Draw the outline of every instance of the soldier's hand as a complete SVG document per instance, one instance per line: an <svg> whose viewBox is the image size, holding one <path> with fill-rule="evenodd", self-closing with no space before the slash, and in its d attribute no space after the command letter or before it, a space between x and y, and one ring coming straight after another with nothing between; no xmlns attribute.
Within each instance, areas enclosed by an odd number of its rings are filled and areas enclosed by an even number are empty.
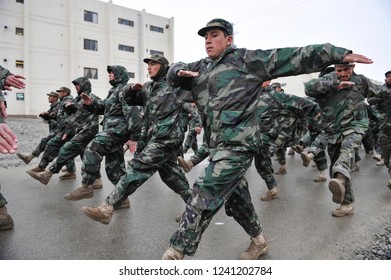
<svg viewBox="0 0 391 280"><path fill-rule="evenodd" d="M85 105L91 105L92 103L92 98L87 94L83 92L80 96L82 100Z"/></svg>
<svg viewBox="0 0 391 280"><path fill-rule="evenodd" d="M22 76L18 75L11 74L13 75L9 75L5 80L4 87L5 90L12 90L11 86L12 87L14 87L18 89L22 89L25 88L25 84L23 80L26 79Z"/></svg>
<svg viewBox="0 0 391 280"><path fill-rule="evenodd" d="M351 62L356 63L360 63L369 64L373 63L372 59L366 57L366 56L358 54L350 53L352 54L348 54L343 58L343 62L345 63L349 63Z"/></svg>
<svg viewBox="0 0 391 280"><path fill-rule="evenodd" d="M354 86L355 84L354 82L348 81L339 81L337 88L340 89L350 88Z"/></svg>
<svg viewBox="0 0 391 280"><path fill-rule="evenodd" d="M0 102L0 116L2 116L5 120L8 116L6 111L6 107L5 102Z"/></svg>
<svg viewBox="0 0 391 280"><path fill-rule="evenodd" d="M134 83L136 84L132 84L131 89L133 91L138 91L142 89L142 84L138 83Z"/></svg>
<svg viewBox="0 0 391 280"><path fill-rule="evenodd" d="M201 127L195 127L194 129L197 134L200 134L202 129Z"/></svg>
<svg viewBox="0 0 391 280"><path fill-rule="evenodd" d="M195 77L199 76L199 72L195 72L188 70L179 70L177 73L178 76L181 77L187 77L192 78L190 77Z"/></svg>
<svg viewBox="0 0 391 280"><path fill-rule="evenodd" d="M63 134L62 138L60 139L65 140L67 139L67 134L65 134L67 133Z"/></svg>
<svg viewBox="0 0 391 280"><path fill-rule="evenodd" d="M6 123L0 123L0 153L4 154L11 153L11 154L15 153L18 147L18 141L17 137L14 132L10 129Z"/></svg>

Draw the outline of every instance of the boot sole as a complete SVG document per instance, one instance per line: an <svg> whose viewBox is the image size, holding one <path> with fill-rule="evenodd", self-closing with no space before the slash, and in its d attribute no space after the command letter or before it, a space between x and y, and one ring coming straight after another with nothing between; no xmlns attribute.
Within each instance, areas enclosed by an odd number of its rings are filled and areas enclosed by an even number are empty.
<svg viewBox="0 0 391 280"><path fill-rule="evenodd" d="M76 197L68 197L67 194L64 196L65 199L73 201L77 201L79 200L92 198L94 196L93 193L90 195L88 195L80 197L74 198Z"/></svg>
<svg viewBox="0 0 391 280"><path fill-rule="evenodd" d="M333 202L341 204L343 202L344 196L344 191L342 190L343 188L340 184L332 179L329 183L329 189L333 195L332 198L332 200Z"/></svg>
<svg viewBox="0 0 391 280"><path fill-rule="evenodd" d="M355 214L354 213L352 209L352 211L344 212L339 212L336 210L334 211L332 211L332 216L337 217L341 217L351 215Z"/></svg>
<svg viewBox="0 0 391 280"><path fill-rule="evenodd" d="M275 199L279 198L278 197L278 195L273 195L275 196L265 198L261 197L261 199L260 197L261 201L269 201Z"/></svg>
<svg viewBox="0 0 391 280"><path fill-rule="evenodd" d="M301 154L301 158L303 162L303 166L308 167L310 163L310 162L305 154Z"/></svg>
<svg viewBox="0 0 391 280"><path fill-rule="evenodd" d="M1 225L0 227L0 231L2 231L9 230L14 228L14 224L12 219L12 217L10 221L6 223Z"/></svg>
<svg viewBox="0 0 391 280"><path fill-rule="evenodd" d="M31 161L30 159L30 161L24 158L23 157L21 154L18 153L16 154L19 159L21 159L27 166Z"/></svg>
<svg viewBox="0 0 391 280"><path fill-rule="evenodd" d="M110 223L111 217L109 218L103 218L105 219L98 218L92 215L89 210L89 207L82 207L81 210L84 214L90 218L95 221L97 221L103 224L108 225Z"/></svg>
<svg viewBox="0 0 391 280"><path fill-rule="evenodd" d="M38 176L39 175L34 172L30 170L27 170L26 173L36 180L40 182L45 185L47 185L49 181L48 179L48 181L44 180Z"/></svg>
<svg viewBox="0 0 391 280"><path fill-rule="evenodd" d="M67 176L63 177L65 176L60 176L59 179L62 180L75 179L76 177L76 175L72 176Z"/></svg>

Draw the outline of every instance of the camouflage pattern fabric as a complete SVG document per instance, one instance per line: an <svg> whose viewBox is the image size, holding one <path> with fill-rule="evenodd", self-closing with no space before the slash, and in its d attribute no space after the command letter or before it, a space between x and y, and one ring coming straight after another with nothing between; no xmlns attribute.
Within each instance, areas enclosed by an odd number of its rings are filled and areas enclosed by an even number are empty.
<svg viewBox="0 0 391 280"><path fill-rule="evenodd" d="M204 119L203 127L209 137L206 141L212 157L208 166L193 186L193 194L184 214L178 229L171 239L171 246L190 255L194 254L202 234L212 218L223 204L229 205L230 213L251 236L257 236L262 230L250 198L247 188L240 188L244 175L252 160L254 155L259 152L262 145L261 133L259 127L256 112L262 82L280 77L320 71L324 67L330 64L340 62L350 51L327 44L295 48L286 48L267 50L256 50L238 49L232 46L227 47L218 58L213 59L207 58L190 64L176 63L170 66L168 77L169 83L175 87L179 86L192 91L193 97ZM189 70L200 73L196 78L186 78L177 76L178 70Z"/></svg>
<svg viewBox="0 0 391 280"><path fill-rule="evenodd" d="M183 96L187 96L189 93L178 88L172 88L166 83L165 75L153 81L145 83L143 87L140 91L135 91L129 90L128 95L138 96L133 98L133 100L143 100L145 104L131 103L135 102L128 98L128 102L133 105L145 105L144 110L143 125L139 143L142 144L137 146L138 154L129 162L126 173L116 185L112 193L106 198L106 202L117 207L130 195L135 191L147 180L153 175L158 172L163 182L176 193L180 195L186 203L190 196L190 190L188 182L184 173L177 163L176 157L178 149L182 146L183 140L183 128L178 124L179 119L182 115L183 105Z"/></svg>

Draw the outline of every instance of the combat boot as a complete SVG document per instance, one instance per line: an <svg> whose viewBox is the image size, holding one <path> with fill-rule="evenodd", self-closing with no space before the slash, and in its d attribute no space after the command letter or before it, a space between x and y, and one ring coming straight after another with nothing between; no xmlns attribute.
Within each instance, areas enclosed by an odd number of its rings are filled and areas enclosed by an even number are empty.
<svg viewBox="0 0 391 280"><path fill-rule="evenodd" d="M165 252L162 257L162 260L182 260L184 257L184 253L175 249L171 247L169 247Z"/></svg>
<svg viewBox="0 0 391 280"><path fill-rule="evenodd" d="M250 246L241 254L240 259L243 260L256 260L262 255L266 254L268 250L268 243L266 239L264 237L262 233L256 237L252 237L251 240Z"/></svg>
<svg viewBox="0 0 391 280"><path fill-rule="evenodd" d="M98 178L93 182L92 187L93 185L93 189L99 189L103 188L103 184L101 178Z"/></svg>
<svg viewBox="0 0 391 280"><path fill-rule="evenodd" d="M11 216L8 214L6 206L2 206L4 207L0 207L0 231L3 231L12 229L14 226L13 220Z"/></svg>
<svg viewBox="0 0 391 280"><path fill-rule="evenodd" d="M37 180L42 183L42 184L47 185L54 173L48 170L46 170L43 172L34 172L31 170L27 170L26 173L30 175L33 178Z"/></svg>
<svg viewBox="0 0 391 280"><path fill-rule="evenodd" d="M270 201L270 200L278 198L278 192L276 187L273 188L267 192L265 193L267 194L262 195L261 198L262 201Z"/></svg>
<svg viewBox="0 0 391 280"><path fill-rule="evenodd" d="M296 145L292 148L294 149L296 153L301 154L302 154L304 150L304 146L300 145Z"/></svg>
<svg viewBox="0 0 391 280"><path fill-rule="evenodd" d="M60 180L75 179L76 177L76 173L74 172L67 172L62 175L60 176L59 177Z"/></svg>
<svg viewBox="0 0 391 280"><path fill-rule="evenodd" d="M332 201L336 203L342 203L344 199L345 193L346 182L347 178L342 174L340 173L336 173L336 178L331 179L329 183L329 189L333 195L332 197Z"/></svg>
<svg viewBox="0 0 391 280"><path fill-rule="evenodd" d="M336 217L340 217L348 215L350 215L354 214L354 209L353 204L342 204L340 207L333 211L332 210L332 215Z"/></svg>
<svg viewBox="0 0 391 280"><path fill-rule="evenodd" d="M121 204L118 208L119 209L123 209L130 208L130 202L128 196Z"/></svg>
<svg viewBox="0 0 391 280"><path fill-rule="evenodd" d="M177 159L179 164L186 173L190 172L190 170L194 167L194 163L192 161L188 160L186 160L182 157L178 156Z"/></svg>
<svg viewBox="0 0 391 280"><path fill-rule="evenodd" d="M286 165L281 165L278 170L279 171L275 172L275 174L280 175L286 174L287 173L287 169Z"/></svg>
<svg viewBox="0 0 391 280"><path fill-rule="evenodd" d="M385 159L382 159L375 164L378 166L384 166L385 165L384 160Z"/></svg>
<svg viewBox="0 0 391 280"><path fill-rule="evenodd" d="M295 153L295 149L294 151L293 147L290 147L288 151L288 155L294 155Z"/></svg>
<svg viewBox="0 0 391 280"><path fill-rule="evenodd" d="M18 152L18 153L15 154L26 164L29 164L31 161L35 156L34 156L31 154L25 155Z"/></svg>
<svg viewBox="0 0 391 280"><path fill-rule="evenodd" d="M36 173L44 172L45 170L45 169L38 166L36 167L35 167L29 170Z"/></svg>
<svg viewBox="0 0 391 280"><path fill-rule="evenodd" d="M114 212L114 207L106 202L101 205L97 207L93 208L94 207L82 207L82 212L90 218L96 221L98 221L105 225L109 224L111 219Z"/></svg>
<svg viewBox="0 0 391 280"><path fill-rule="evenodd" d="M354 171L358 172L359 170L360 172L360 166L359 162L356 162L355 164Z"/></svg>
<svg viewBox="0 0 391 280"><path fill-rule="evenodd" d="M303 165L306 167L308 167L311 161L312 159L313 161L314 155L313 153L301 153L301 158L303 162Z"/></svg>
<svg viewBox="0 0 391 280"><path fill-rule="evenodd" d="M314 181L317 182L322 182L327 180L326 174L325 170L322 170L317 177L315 177Z"/></svg>
<svg viewBox="0 0 391 280"><path fill-rule="evenodd" d="M65 199L74 201L78 200L91 198L94 196L94 192L93 185L91 184L88 185L82 184L83 185L72 192L71 193L67 193L64 197Z"/></svg>
<svg viewBox="0 0 391 280"><path fill-rule="evenodd" d="M380 154L376 154L373 156L373 160L374 159L377 161L381 161L382 157Z"/></svg>

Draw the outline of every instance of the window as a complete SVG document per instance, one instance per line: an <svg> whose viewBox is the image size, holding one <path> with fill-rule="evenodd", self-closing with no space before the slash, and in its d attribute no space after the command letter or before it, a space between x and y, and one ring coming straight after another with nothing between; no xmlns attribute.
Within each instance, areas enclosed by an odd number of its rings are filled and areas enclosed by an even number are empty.
<svg viewBox="0 0 391 280"><path fill-rule="evenodd" d="M163 28L151 25L150 26L150 30L155 32L164 33L164 29Z"/></svg>
<svg viewBox="0 0 391 280"><path fill-rule="evenodd" d="M16 3L19 3L24 4L24 0L16 0Z"/></svg>
<svg viewBox="0 0 391 280"><path fill-rule="evenodd" d="M84 21L86 21L94 23L98 23L98 14L94 12L88 11L85 10L84 13Z"/></svg>
<svg viewBox="0 0 391 280"><path fill-rule="evenodd" d="M126 45L119 44L118 47L119 50L124 51L130 52L134 52L134 47Z"/></svg>
<svg viewBox="0 0 391 280"><path fill-rule="evenodd" d="M16 100L18 100L23 101L24 99L24 93L16 93Z"/></svg>
<svg viewBox="0 0 391 280"><path fill-rule="evenodd" d="M16 60L16 68L24 68L24 61L22 60Z"/></svg>
<svg viewBox="0 0 391 280"><path fill-rule="evenodd" d="M121 24L134 27L134 21L129 20L120 18L118 18L118 23Z"/></svg>
<svg viewBox="0 0 391 280"><path fill-rule="evenodd" d="M24 29L22 28L16 27L16 35L18 35L23 36L24 34Z"/></svg>
<svg viewBox="0 0 391 280"><path fill-rule="evenodd" d="M128 72L128 77L131 78L135 78L135 73L133 72Z"/></svg>
<svg viewBox="0 0 391 280"><path fill-rule="evenodd" d="M99 69L95 68L84 67L84 77L86 77L90 79L98 79L98 70Z"/></svg>
<svg viewBox="0 0 391 280"><path fill-rule="evenodd" d="M155 50L150 50L150 55L156 55L156 54L164 56L164 52L159 51Z"/></svg>
<svg viewBox="0 0 391 280"><path fill-rule="evenodd" d="M84 39L84 48L85 50L89 50L98 51L98 41L94 40L86 39Z"/></svg>

